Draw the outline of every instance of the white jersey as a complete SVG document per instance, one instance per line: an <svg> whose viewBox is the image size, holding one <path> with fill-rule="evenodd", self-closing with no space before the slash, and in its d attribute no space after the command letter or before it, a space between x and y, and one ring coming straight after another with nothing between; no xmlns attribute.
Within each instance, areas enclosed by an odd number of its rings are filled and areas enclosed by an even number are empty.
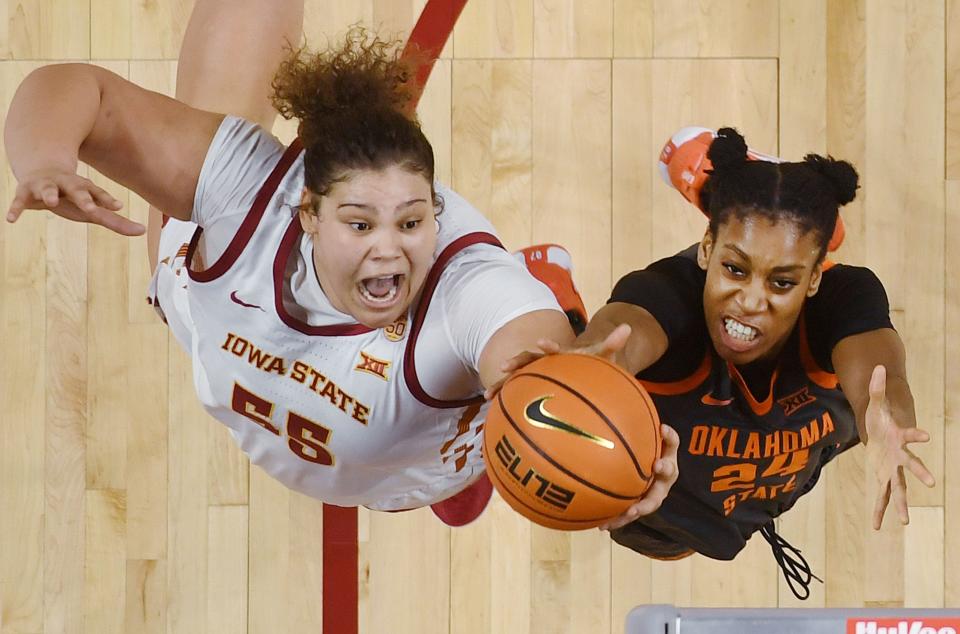
<svg viewBox="0 0 960 634"><path fill-rule="evenodd" d="M322 294L313 269L312 242L302 232L296 212L304 185L302 152L296 142L285 150L274 138L248 122L227 117L214 139L201 173L194 217L203 224L204 247L197 228L188 249L182 236L197 226L172 220L163 230L159 264L151 292L177 339L192 353L196 392L207 411L228 426L250 460L292 489L340 506L364 505L379 510L407 509L434 503L463 489L482 474L481 438L486 409L476 367L482 348L497 329L518 316L540 309L559 309L554 296L501 247L489 222L453 191L437 187L444 200L435 259L423 289L406 316L385 329L371 330L333 308Z"/></svg>

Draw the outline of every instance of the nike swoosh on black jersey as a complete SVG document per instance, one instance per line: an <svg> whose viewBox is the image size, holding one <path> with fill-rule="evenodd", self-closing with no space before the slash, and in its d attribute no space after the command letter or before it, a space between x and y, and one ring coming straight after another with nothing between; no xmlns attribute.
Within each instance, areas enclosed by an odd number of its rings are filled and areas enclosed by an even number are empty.
<svg viewBox="0 0 960 634"><path fill-rule="evenodd" d="M701 397L701 402L706 405L716 406L720 407L728 405L732 403L734 399L733 398L725 399L718 399L714 397L709 392Z"/></svg>
<svg viewBox="0 0 960 634"><path fill-rule="evenodd" d="M605 448L614 449L614 443L608 439L597 436L559 419L548 412L543 404L553 396L544 396L536 399L528 404L524 413L526 421L533 426L543 429L553 429L567 432L588 440Z"/></svg>

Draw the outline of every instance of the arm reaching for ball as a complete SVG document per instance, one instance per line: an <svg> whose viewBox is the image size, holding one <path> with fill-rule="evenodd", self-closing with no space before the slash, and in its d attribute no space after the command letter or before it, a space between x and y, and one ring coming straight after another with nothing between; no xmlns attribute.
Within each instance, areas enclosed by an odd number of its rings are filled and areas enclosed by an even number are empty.
<svg viewBox="0 0 960 634"><path fill-rule="evenodd" d="M562 352L594 355L615 363L634 375L654 362L665 352L667 345L666 334L649 312L642 308L626 304L612 303L599 310L585 330L570 347L565 347L550 339L542 338L537 343L539 350L521 352L503 363L501 370L507 376L543 356ZM600 530L615 530L641 517L656 512L679 477L677 455L679 447L679 435L669 425L661 423L661 455L653 467L654 480L645 493L622 514L600 525ZM491 400L505 382L503 378L486 391L485 397Z"/></svg>

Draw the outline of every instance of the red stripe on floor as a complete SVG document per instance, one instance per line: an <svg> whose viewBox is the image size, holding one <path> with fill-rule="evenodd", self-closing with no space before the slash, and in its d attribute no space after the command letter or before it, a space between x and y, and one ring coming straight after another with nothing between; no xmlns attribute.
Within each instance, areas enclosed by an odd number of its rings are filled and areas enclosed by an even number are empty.
<svg viewBox="0 0 960 634"><path fill-rule="evenodd" d="M358 553L357 508L345 508L323 504L323 634L358 634ZM426 55L414 79L414 96L410 108L415 108L435 62L444 47L467 0L428 0L416 24L404 49L404 55L413 54Z"/></svg>
<svg viewBox="0 0 960 634"><path fill-rule="evenodd" d="M346 508L323 504L323 562L322 585L323 590L322 607L322 633L327 634L356 634L358 630L358 560L357 507Z"/></svg>
<svg viewBox="0 0 960 634"><path fill-rule="evenodd" d="M467 0L428 0L412 32L403 52L404 56L419 53L427 57L418 69L414 82L415 95L410 106L411 110L415 109L431 71L446 43Z"/></svg>

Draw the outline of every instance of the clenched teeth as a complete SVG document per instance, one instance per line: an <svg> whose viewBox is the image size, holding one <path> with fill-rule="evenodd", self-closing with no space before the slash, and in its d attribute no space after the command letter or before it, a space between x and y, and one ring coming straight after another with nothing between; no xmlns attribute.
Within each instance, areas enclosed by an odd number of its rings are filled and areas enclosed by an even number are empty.
<svg viewBox="0 0 960 634"><path fill-rule="evenodd" d="M731 337L744 341L751 341L756 338L758 333L757 329L743 324L731 318L725 318L724 323L725 329Z"/></svg>

